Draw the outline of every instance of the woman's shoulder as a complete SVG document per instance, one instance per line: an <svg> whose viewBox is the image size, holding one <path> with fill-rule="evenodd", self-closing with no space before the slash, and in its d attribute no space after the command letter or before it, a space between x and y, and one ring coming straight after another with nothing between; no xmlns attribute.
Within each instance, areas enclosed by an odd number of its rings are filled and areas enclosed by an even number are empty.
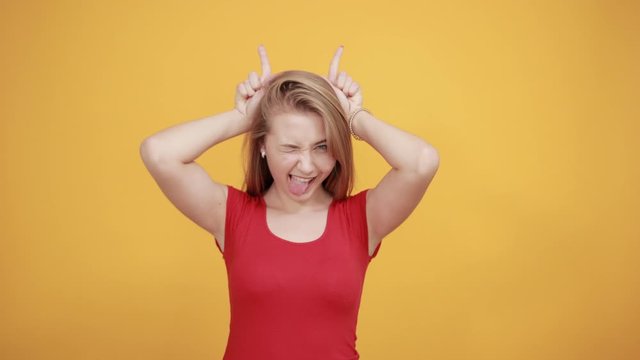
<svg viewBox="0 0 640 360"><path fill-rule="evenodd" d="M258 201L263 197L259 196L253 196L246 191L229 184L226 185L226 186L228 190L228 195L249 200L256 201Z"/></svg>
<svg viewBox="0 0 640 360"><path fill-rule="evenodd" d="M343 199L335 200L333 201L337 204L350 204L362 202L366 202L366 197L369 190L370 189L363 189L351 194L344 198Z"/></svg>
<svg viewBox="0 0 640 360"><path fill-rule="evenodd" d="M366 211L366 200L367 194L369 189L364 189L349 195L345 198L338 200L334 200L334 205L338 210L350 215L357 212L361 213Z"/></svg>
<svg viewBox="0 0 640 360"><path fill-rule="evenodd" d="M248 206L251 207L251 206L255 207L260 205L263 201L261 196L252 196L247 192L241 189L237 188L232 185L227 185L228 192L227 195L227 208L234 207L238 207L243 208Z"/></svg>

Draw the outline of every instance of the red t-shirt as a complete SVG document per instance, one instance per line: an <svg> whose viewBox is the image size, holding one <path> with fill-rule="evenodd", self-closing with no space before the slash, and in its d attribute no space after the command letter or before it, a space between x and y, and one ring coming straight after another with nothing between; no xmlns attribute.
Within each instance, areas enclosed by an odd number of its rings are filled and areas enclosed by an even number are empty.
<svg viewBox="0 0 640 360"><path fill-rule="evenodd" d="M372 257L368 255L368 238L366 218L366 190L344 200L331 202L324 232L317 240L304 243L295 243L276 236L268 228L266 218L266 205L262 197L251 197L246 193L229 186L225 227L225 250L223 254L227 270L230 302L230 329L224 360L347 360L360 359L356 347L356 324L366 270L370 261L378 254L379 244Z"/></svg>

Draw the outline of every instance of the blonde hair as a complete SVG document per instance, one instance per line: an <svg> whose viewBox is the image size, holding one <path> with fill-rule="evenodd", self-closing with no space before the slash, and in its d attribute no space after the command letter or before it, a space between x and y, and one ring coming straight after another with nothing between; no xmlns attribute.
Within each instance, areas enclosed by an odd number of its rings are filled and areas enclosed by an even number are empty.
<svg viewBox="0 0 640 360"><path fill-rule="evenodd" d="M271 78L263 88L264 94L252 115L250 128L245 139L244 145L246 153L245 181L244 185L247 192L250 196L262 196L273 182L273 178L269 170L266 160L261 157L260 150L264 143L265 137L269 131L269 120L273 115L289 112L311 113L316 114L323 120L329 153L337 160L335 166L331 173L322 183L323 188L336 199L341 200L350 195L353 187L353 154L351 141L345 113L335 92L327 81L318 75L305 71L293 70L280 73Z"/></svg>

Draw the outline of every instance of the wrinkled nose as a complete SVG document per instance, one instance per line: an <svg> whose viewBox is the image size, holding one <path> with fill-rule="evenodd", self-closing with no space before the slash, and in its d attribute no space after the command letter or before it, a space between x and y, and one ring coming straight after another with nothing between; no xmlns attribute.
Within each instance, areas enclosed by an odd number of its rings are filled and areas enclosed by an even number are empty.
<svg viewBox="0 0 640 360"><path fill-rule="evenodd" d="M314 166L313 165L313 160L310 153L306 151L302 151L299 158L297 166L299 171L303 174L312 174Z"/></svg>

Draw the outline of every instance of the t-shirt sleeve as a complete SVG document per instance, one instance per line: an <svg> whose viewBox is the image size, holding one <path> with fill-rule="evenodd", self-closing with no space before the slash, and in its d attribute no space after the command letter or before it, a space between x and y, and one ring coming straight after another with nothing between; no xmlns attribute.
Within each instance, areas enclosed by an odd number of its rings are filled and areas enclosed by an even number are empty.
<svg viewBox="0 0 640 360"><path fill-rule="evenodd" d="M350 222L352 229L356 234L357 238L361 241L364 249L369 260L375 258L379 250L381 242L376 248L373 254L369 258L368 227L366 213L366 200L369 189L366 189L350 197L347 202L347 213L349 214Z"/></svg>
<svg viewBox="0 0 640 360"><path fill-rule="evenodd" d="M249 196L244 192L235 188L231 185L227 185L228 192L227 194L224 239L224 252L220 247L216 240L216 245L225 258L228 254L232 253L233 243L233 234L237 233L237 231L240 221L242 215L246 206Z"/></svg>

